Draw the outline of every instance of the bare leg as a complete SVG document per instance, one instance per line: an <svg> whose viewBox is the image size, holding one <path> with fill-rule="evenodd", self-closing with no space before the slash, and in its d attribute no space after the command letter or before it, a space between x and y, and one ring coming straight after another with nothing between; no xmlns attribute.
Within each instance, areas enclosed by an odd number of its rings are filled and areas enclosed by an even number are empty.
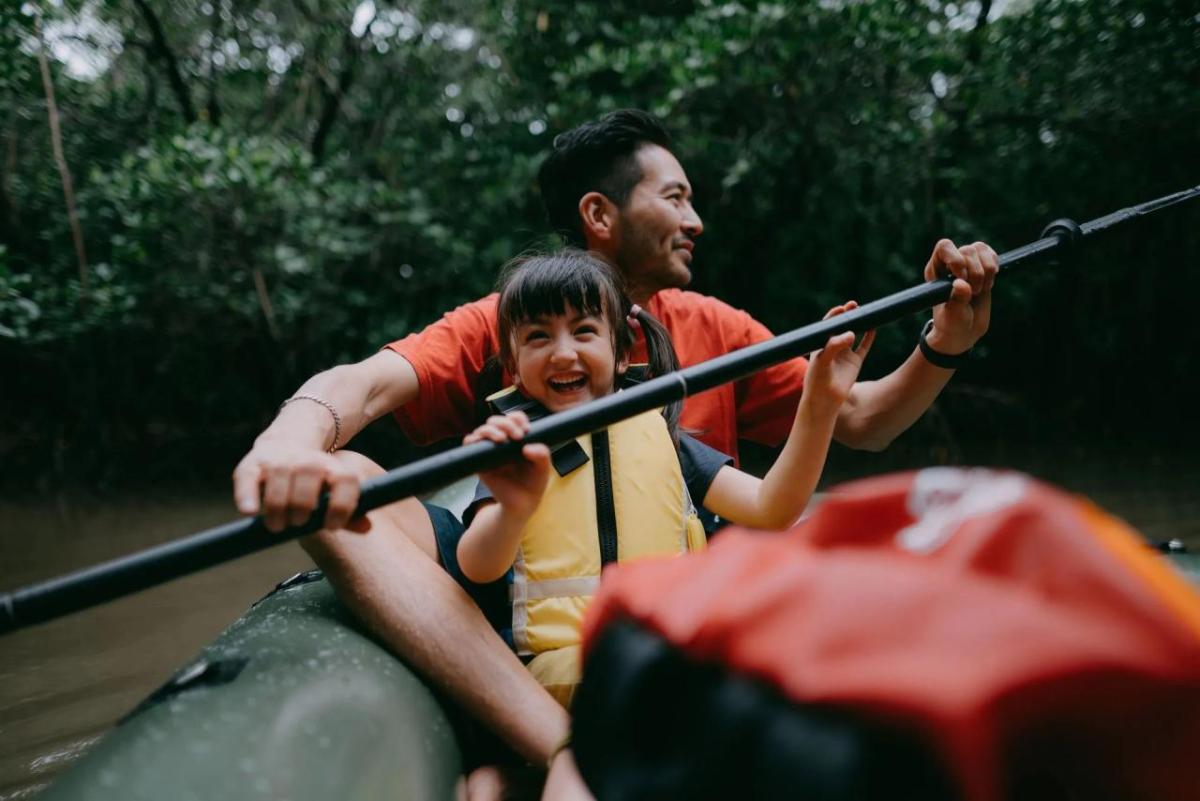
<svg viewBox="0 0 1200 801"><path fill-rule="evenodd" d="M467 801L501 801L509 795L510 790L509 781L501 768L495 765L485 765L473 770L466 780L467 792Z"/></svg>
<svg viewBox="0 0 1200 801"><path fill-rule="evenodd" d="M555 758L546 781L542 797L543 801L594 801L594 797L583 781L579 773L571 751L567 749L560 752Z"/></svg>
<svg viewBox="0 0 1200 801"><path fill-rule="evenodd" d="M364 535L347 530L323 531L301 542L329 579L343 603L396 653L497 733L519 753L536 764L543 764L570 727L567 712L542 688L490 626L474 602L438 564L432 527L424 508L412 498L367 514L372 530ZM339 452L365 478L383 473L382 468L357 453Z"/></svg>

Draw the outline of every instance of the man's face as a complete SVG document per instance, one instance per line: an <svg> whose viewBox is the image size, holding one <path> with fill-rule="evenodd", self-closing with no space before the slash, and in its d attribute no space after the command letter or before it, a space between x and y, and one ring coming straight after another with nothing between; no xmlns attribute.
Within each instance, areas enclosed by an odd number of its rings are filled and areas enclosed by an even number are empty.
<svg viewBox="0 0 1200 801"><path fill-rule="evenodd" d="M656 145L646 145L636 153L642 172L642 178L632 191L624 206L619 209L615 227L614 252L609 254L624 274L630 295L636 302L662 289L685 286L690 282L693 241L703 230L702 222L692 206L692 190L682 166L670 152Z"/></svg>

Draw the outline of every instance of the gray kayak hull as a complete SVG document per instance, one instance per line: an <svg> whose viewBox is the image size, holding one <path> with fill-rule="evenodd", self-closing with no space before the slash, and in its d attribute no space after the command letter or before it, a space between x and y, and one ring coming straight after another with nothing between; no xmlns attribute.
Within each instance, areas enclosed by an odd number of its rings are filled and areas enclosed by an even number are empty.
<svg viewBox="0 0 1200 801"><path fill-rule="evenodd" d="M163 687L132 712L38 798L137 801L147 799L250 801L254 799L453 799L461 771L460 753L446 713L434 694L408 667L358 629L329 586L315 571L293 579L256 604Z"/></svg>

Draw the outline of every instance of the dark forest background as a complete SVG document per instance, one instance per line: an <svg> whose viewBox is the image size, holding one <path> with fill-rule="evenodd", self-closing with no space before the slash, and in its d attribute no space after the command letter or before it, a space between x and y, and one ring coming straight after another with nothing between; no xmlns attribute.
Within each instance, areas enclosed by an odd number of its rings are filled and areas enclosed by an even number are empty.
<svg viewBox="0 0 1200 801"><path fill-rule="evenodd" d="M845 297L867 301L915 283L937 237L989 241L1001 252L1031 241L1056 216L1082 220L1200 183L1200 9L1193 0L815 2L413 0L402 4L323 0L65 0L0 7L0 479L52 486L225 476L276 407L307 375L339 362L359 359L490 288L499 265L525 248L547 244L534 173L554 134L615 107L640 106L662 115L675 135L707 229L697 248L694 287L745 308L779 331L808 322ZM1013 276L999 287L992 332L924 421L893 447L923 462L985 458L1003 463L1007 448L1030 447L1077 460L1085 445L1137 443L1177 451L1194 439L1191 390L1198 338L1191 318L1200 271L1200 210L1187 207L1088 246L1068 263ZM911 351L922 318L885 331L867 368L885 373ZM368 446L392 464L413 454L386 423L368 432Z"/></svg>

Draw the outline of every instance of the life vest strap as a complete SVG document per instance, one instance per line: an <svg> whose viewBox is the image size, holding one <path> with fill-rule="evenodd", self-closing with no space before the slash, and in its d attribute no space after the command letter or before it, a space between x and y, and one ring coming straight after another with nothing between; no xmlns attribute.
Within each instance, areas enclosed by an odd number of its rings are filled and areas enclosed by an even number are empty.
<svg viewBox="0 0 1200 801"><path fill-rule="evenodd" d="M605 428L592 434L592 457L594 461L594 478L598 535L602 565L614 564L618 559L618 537L611 468L608 433Z"/></svg>

